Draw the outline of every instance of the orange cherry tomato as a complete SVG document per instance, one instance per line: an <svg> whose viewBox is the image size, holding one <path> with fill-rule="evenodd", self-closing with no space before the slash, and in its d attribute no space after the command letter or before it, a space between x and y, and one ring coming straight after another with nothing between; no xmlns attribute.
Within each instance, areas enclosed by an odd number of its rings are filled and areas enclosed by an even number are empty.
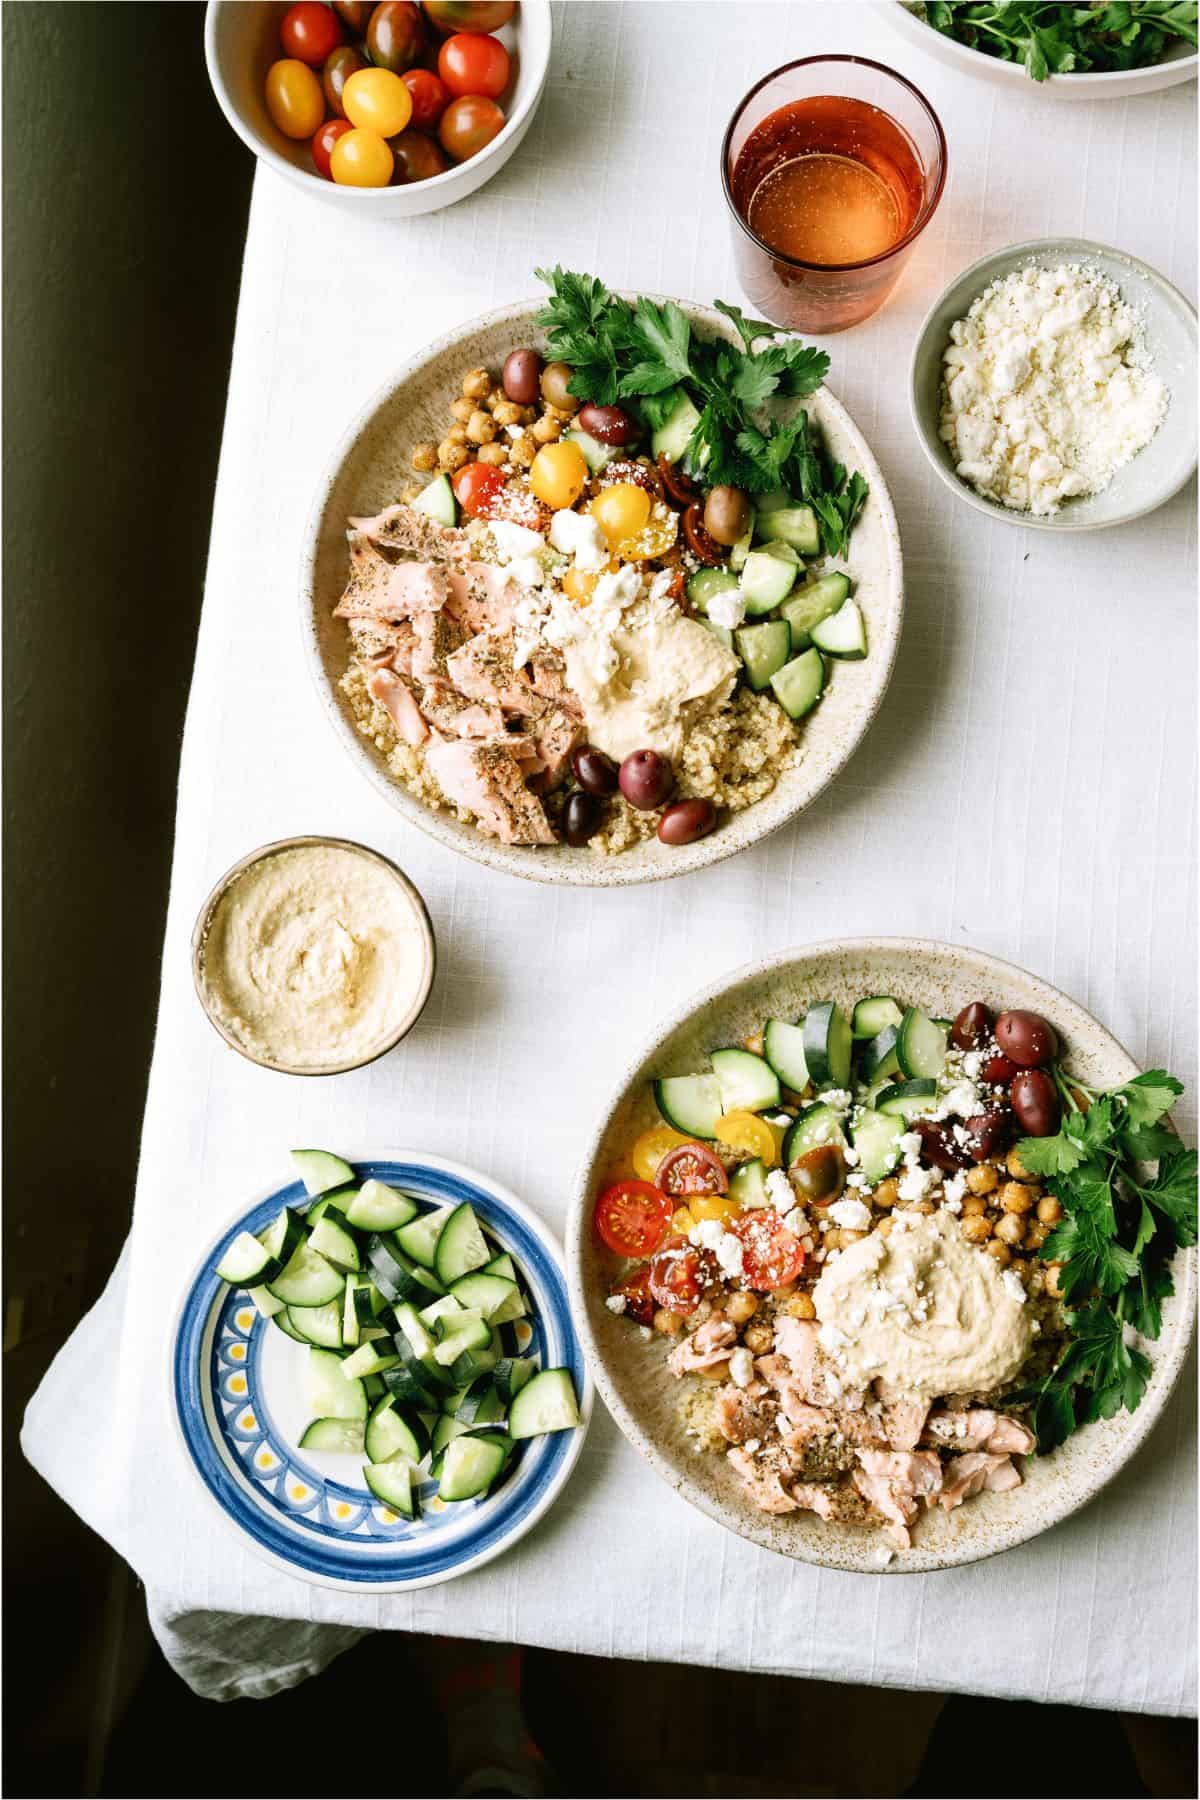
<svg viewBox="0 0 1200 1800"><path fill-rule="evenodd" d="M411 120L412 102L408 88L397 74L383 68L366 68L352 73L345 83L342 94L343 110L354 126L377 133L381 137L390 138L405 130Z"/></svg>
<svg viewBox="0 0 1200 1800"><path fill-rule="evenodd" d="M280 39L286 55L313 67L320 67L343 39L342 25L330 7L315 0L299 0L284 13L280 28Z"/></svg>
<svg viewBox="0 0 1200 1800"><path fill-rule="evenodd" d="M390 186L394 171L394 158L386 140L373 131L355 127L337 138L331 153L331 173L336 184L366 188Z"/></svg>
<svg viewBox="0 0 1200 1800"><path fill-rule="evenodd" d="M442 116L439 127L440 142L453 161L460 163L473 157L497 136L505 124L504 114L491 98L471 95L453 100Z"/></svg>
<svg viewBox="0 0 1200 1800"><path fill-rule="evenodd" d="M449 166L448 161L440 147L433 139L414 129L407 129L389 140L395 163L393 184L404 185L430 178L446 171Z"/></svg>
<svg viewBox="0 0 1200 1800"><path fill-rule="evenodd" d="M339 137L352 129L349 122L342 118L334 118L324 122L314 135L311 145L312 158L318 173L322 178L332 181L331 158L333 149Z"/></svg>
<svg viewBox="0 0 1200 1800"><path fill-rule="evenodd" d="M668 1197L646 1182L628 1181L613 1185L602 1192L597 1199L594 1212L594 1226L603 1243L617 1255L625 1257L645 1257L657 1249L667 1232L673 1208Z"/></svg>
<svg viewBox="0 0 1200 1800"><path fill-rule="evenodd" d="M265 103L273 123L286 136L293 139L310 139L324 118L325 101L321 83L311 68L299 60L286 59L275 62L268 71L265 87Z"/></svg>
<svg viewBox="0 0 1200 1800"><path fill-rule="evenodd" d="M506 485L506 477L496 465L471 462L463 466L453 477L452 485L455 498L471 517L488 517L493 502Z"/></svg>
<svg viewBox="0 0 1200 1800"><path fill-rule="evenodd" d="M438 57L438 74L454 96L482 95L496 100L504 91L510 80L510 59L507 51L498 39L485 34L461 33L448 38L442 45Z"/></svg>
<svg viewBox="0 0 1200 1800"><path fill-rule="evenodd" d="M772 1208L760 1208L744 1214L729 1223L728 1229L741 1240L743 1248L743 1269L741 1279L745 1286L756 1292L770 1292L795 1280L804 1266L806 1253L798 1238L786 1227Z"/></svg>
<svg viewBox="0 0 1200 1800"><path fill-rule="evenodd" d="M451 99L451 93L437 75L426 69L413 69L405 72L401 78L409 91L412 102L411 124L415 129L428 131L436 128Z"/></svg>

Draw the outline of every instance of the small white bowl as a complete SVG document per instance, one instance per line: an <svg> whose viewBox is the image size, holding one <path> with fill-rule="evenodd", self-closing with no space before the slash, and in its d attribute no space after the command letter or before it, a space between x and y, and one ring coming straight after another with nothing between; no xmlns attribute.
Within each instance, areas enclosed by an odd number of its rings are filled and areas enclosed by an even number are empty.
<svg viewBox="0 0 1200 1800"><path fill-rule="evenodd" d="M513 57L514 79L500 103L507 117L505 127L487 147L471 159L423 182L372 189L341 186L318 176L312 166L308 140L288 140L273 126L264 102L265 76L271 64L283 56L277 31L287 5L253 0L209 0L205 28L206 61L214 93L230 125L259 159L321 200L375 218L411 217L439 210L477 191L508 161L528 131L544 89L549 69L552 30L549 0L522 0L512 21L496 33Z"/></svg>
<svg viewBox="0 0 1200 1800"><path fill-rule="evenodd" d="M910 368L910 412L922 448L940 479L966 504L996 520L1028 529L1068 532L1099 529L1123 524L1151 512L1178 492L1197 468L1197 316L1194 308L1172 284L1141 260L1086 239L1035 239L988 255L964 270L939 298L926 317L917 336ZM1153 439L1097 494L1068 500L1059 512L1048 517L1011 509L976 492L957 474L950 448L939 436L943 359L952 324L965 316L973 302L989 285L1027 264L1050 269L1064 263L1083 263L1113 281L1140 315L1154 370L1170 389L1167 413Z"/></svg>
<svg viewBox="0 0 1200 1800"><path fill-rule="evenodd" d="M1145 67L1122 71L1052 75L1040 82L1032 80L1021 63L1008 62L971 48L932 28L900 0L884 0L879 10L891 25L916 48L957 71L1009 89L1020 89L1054 100L1085 100L1124 99L1165 89L1196 78L1200 55L1180 41L1160 62Z"/></svg>

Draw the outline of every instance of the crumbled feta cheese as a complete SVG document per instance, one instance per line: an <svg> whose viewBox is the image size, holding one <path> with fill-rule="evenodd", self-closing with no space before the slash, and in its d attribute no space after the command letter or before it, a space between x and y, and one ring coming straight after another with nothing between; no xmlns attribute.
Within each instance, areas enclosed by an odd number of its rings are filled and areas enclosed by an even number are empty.
<svg viewBox="0 0 1200 1800"><path fill-rule="evenodd" d="M751 1455L755 1454L761 1446L761 1440L756 1437L746 1441L743 1447L746 1452Z"/></svg>
<svg viewBox="0 0 1200 1800"><path fill-rule="evenodd" d="M740 1389L748 1387L755 1377L753 1354L743 1346L738 1346L732 1353L729 1360L729 1376L733 1384Z"/></svg>
<svg viewBox="0 0 1200 1800"><path fill-rule="evenodd" d="M945 1209L957 1214L961 1213L963 1200L967 1187L966 1175L961 1172L944 1181L942 1203Z"/></svg>
<svg viewBox="0 0 1200 1800"><path fill-rule="evenodd" d="M1017 1272L1009 1267L1001 1271L1001 1280L1007 1294L1019 1304L1025 1304L1027 1297L1025 1288Z"/></svg>
<svg viewBox="0 0 1200 1800"><path fill-rule="evenodd" d="M964 1074L969 1080L977 1081L983 1069L985 1058L981 1051L974 1050L965 1053L962 1058L962 1066Z"/></svg>
<svg viewBox="0 0 1200 1800"><path fill-rule="evenodd" d="M714 594L709 601L707 609L707 616L711 624L731 630L736 629L742 625L746 616L746 601L739 588L729 588Z"/></svg>
<svg viewBox="0 0 1200 1800"><path fill-rule="evenodd" d="M783 1221L786 1228L803 1241L808 1231L808 1222L807 1215L803 1209L796 1207L786 1214Z"/></svg>
<svg viewBox="0 0 1200 1800"><path fill-rule="evenodd" d="M607 607L622 609L630 604L640 596L642 587L642 576L636 564L628 563L616 571L600 575L593 593L592 603L596 608L602 610Z"/></svg>
<svg viewBox="0 0 1200 1800"><path fill-rule="evenodd" d="M873 1552L873 1560L877 1567L882 1568L888 1567L895 1557L895 1551L881 1546Z"/></svg>
<svg viewBox="0 0 1200 1800"><path fill-rule="evenodd" d="M786 1173L778 1169L773 1169L766 1174L765 1181L766 1191L775 1209L781 1212L789 1212L795 1207L796 1197L790 1181Z"/></svg>
<svg viewBox="0 0 1200 1800"><path fill-rule="evenodd" d="M820 1345L827 1352L834 1355L846 1346L850 1339L837 1327L831 1323L825 1323L820 1326L817 1334Z"/></svg>
<svg viewBox="0 0 1200 1800"><path fill-rule="evenodd" d="M719 1220L701 1220L688 1233L689 1242L698 1247L716 1252L723 1236L726 1235L723 1226Z"/></svg>
<svg viewBox="0 0 1200 1800"><path fill-rule="evenodd" d="M597 521L589 515L565 509L554 513L549 533L549 540L552 547L565 554L574 555L576 567L583 573L596 573L605 568L610 556L607 541Z"/></svg>
<svg viewBox="0 0 1200 1800"><path fill-rule="evenodd" d="M911 1167L918 1161L921 1152L923 1141L920 1133L915 1131L903 1133L898 1140L898 1148L906 1164Z"/></svg>
<svg viewBox="0 0 1200 1800"><path fill-rule="evenodd" d="M856 1171L847 1175L845 1185L849 1188L858 1191L863 1191L869 1188L871 1184L865 1175Z"/></svg>
<svg viewBox="0 0 1200 1800"><path fill-rule="evenodd" d="M532 557L535 552L545 547L545 540L540 533L528 527L507 520L495 519L488 522L490 534L503 560L510 563L516 559Z"/></svg>
<svg viewBox="0 0 1200 1800"><path fill-rule="evenodd" d="M937 1183L938 1178L936 1172L909 1165L899 1179L898 1194L901 1201L918 1201L924 1199Z"/></svg>
<svg viewBox="0 0 1200 1800"><path fill-rule="evenodd" d="M612 1294L606 1299L605 1304L612 1313L620 1315L626 1311L627 1303L627 1297L622 1294Z"/></svg>
<svg viewBox="0 0 1200 1800"><path fill-rule="evenodd" d="M845 1113L849 1108L853 1099L851 1093L844 1089L832 1088L819 1094L818 1101L836 1111Z"/></svg>
<svg viewBox="0 0 1200 1800"><path fill-rule="evenodd" d="M969 1119L980 1111L981 1099L974 1083L964 1080L953 1084L944 1095L931 1116L938 1120L954 1118Z"/></svg>
<svg viewBox="0 0 1200 1800"><path fill-rule="evenodd" d="M654 1334L651 1328L643 1325L639 1327L640 1336L646 1341L650 1341Z"/></svg>
<svg viewBox="0 0 1200 1800"><path fill-rule="evenodd" d="M732 1233L724 1233L716 1248L717 1261L724 1275L730 1279L738 1279L743 1271L744 1261L743 1246L740 1239Z"/></svg>
<svg viewBox="0 0 1200 1800"><path fill-rule="evenodd" d="M843 1149L843 1160L847 1167L856 1167L860 1161L860 1155L856 1148L848 1144Z"/></svg>
<svg viewBox="0 0 1200 1800"><path fill-rule="evenodd" d="M838 1226L846 1229L865 1230L869 1228L872 1216L870 1208L860 1200L851 1198L837 1201L828 1207L828 1213Z"/></svg>
<svg viewBox="0 0 1200 1800"><path fill-rule="evenodd" d="M544 581L544 571L536 556L530 555L512 560L507 567L507 574L524 587L540 587Z"/></svg>

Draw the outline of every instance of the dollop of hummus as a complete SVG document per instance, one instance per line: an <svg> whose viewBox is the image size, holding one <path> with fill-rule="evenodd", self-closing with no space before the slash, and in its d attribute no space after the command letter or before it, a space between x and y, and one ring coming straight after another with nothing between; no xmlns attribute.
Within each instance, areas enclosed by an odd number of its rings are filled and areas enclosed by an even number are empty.
<svg viewBox="0 0 1200 1800"><path fill-rule="evenodd" d="M256 861L233 880L219 897L204 941L202 967L210 1009L236 1041L257 1056L298 1071L359 1062L377 1053L398 1030L419 994L428 969L428 942L416 907L395 876L371 858L333 845L295 846Z"/></svg>
<svg viewBox="0 0 1200 1800"><path fill-rule="evenodd" d="M890 1236L874 1232L839 1254L825 1269L813 1292L821 1344L848 1382L864 1386L877 1376L905 1392L931 1397L953 1393L989 1393L1015 1376L1029 1353L1032 1339L1028 1310L991 1256L967 1242L954 1215L941 1212L930 1215L896 1213Z"/></svg>

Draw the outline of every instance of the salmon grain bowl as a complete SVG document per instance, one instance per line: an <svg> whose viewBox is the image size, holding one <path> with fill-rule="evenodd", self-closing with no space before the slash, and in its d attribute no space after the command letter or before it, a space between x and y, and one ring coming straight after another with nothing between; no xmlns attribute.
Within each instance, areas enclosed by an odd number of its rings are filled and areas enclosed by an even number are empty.
<svg viewBox="0 0 1200 1800"><path fill-rule="evenodd" d="M679 872L711 834L726 855L802 806L849 754L887 681L899 625L899 562L891 510L872 458L865 472L840 460L861 448L856 432L820 387L829 358L726 307L711 316L728 336L709 336L677 302L613 296L592 278L552 271L550 300L464 332L390 393L358 428L324 498L310 589L320 678L381 778L425 824L474 854L534 873L546 859L591 867L564 878L604 881L603 865L638 864L623 880ZM752 831L738 823L758 808Z"/></svg>
<svg viewBox="0 0 1200 1800"><path fill-rule="evenodd" d="M968 1000L952 1018L936 1017L902 993L868 993L845 1005L814 996L800 1013L764 1014L742 1040L711 1049L702 1068L653 1078L608 1145L584 1201L591 1241L586 1278L625 1343L619 1350L623 1384L657 1389L656 1420L692 1458L721 1460L726 1504L766 1515L775 1534L807 1516L854 1540L878 1568L912 1556L981 1502L1012 1498L1033 1468L1108 1420L1135 1420L1150 1384L1178 1255L1196 1242L1196 1159L1161 1122L1182 1086L1161 1069L1104 1084L1080 1072L1060 1027L1040 1011Z"/></svg>

